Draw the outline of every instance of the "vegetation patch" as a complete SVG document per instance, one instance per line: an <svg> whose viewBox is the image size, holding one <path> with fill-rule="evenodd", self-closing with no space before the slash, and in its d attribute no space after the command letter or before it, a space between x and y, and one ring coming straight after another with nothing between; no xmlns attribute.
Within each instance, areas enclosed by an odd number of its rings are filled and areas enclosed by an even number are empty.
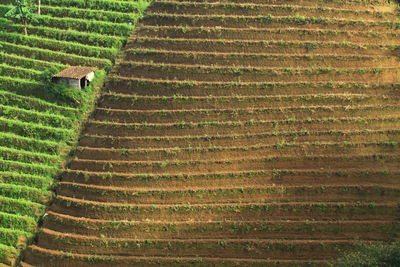
<svg viewBox="0 0 400 267"><path fill-rule="evenodd" d="M41 7L37 6L38 1L17 0L1 2L0 8L0 168L0 263L13 264L21 251L32 238L48 204L53 196L52 190L57 183L56 179L68 160L68 154L75 145L82 125L91 110L101 88L106 74L111 68L118 53L133 30L137 21L141 18L150 2L144 0L134 1L94 1L42 0ZM66 67L74 65L99 67L92 84L81 91L66 86L56 85L50 81L53 75Z"/></svg>

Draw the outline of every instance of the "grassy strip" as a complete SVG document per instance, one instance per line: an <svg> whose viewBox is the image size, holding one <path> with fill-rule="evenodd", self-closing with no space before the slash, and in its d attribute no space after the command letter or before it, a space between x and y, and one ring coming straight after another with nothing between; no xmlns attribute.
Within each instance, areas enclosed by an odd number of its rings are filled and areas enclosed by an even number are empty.
<svg viewBox="0 0 400 267"><path fill-rule="evenodd" d="M12 148L4 147L0 147L0 158L4 160L9 160L21 162L31 163L35 163L49 165L54 165L58 166L60 163L60 159L59 155L50 155L43 153L33 152L24 150L20 150Z"/></svg>
<svg viewBox="0 0 400 267"><path fill-rule="evenodd" d="M10 133L0 132L0 146L10 147L11 148L22 149L35 152L44 153L51 155L56 155L60 153L63 149L65 145L61 143L53 141L46 141L38 140L34 138L30 138Z"/></svg>
<svg viewBox="0 0 400 267"><path fill-rule="evenodd" d="M120 48L126 44L127 39L126 37L110 36L98 34L99 33L82 32L74 30L67 30L59 29L48 27L28 25L28 32L31 34L56 40L65 41L75 42L95 46ZM10 21L0 18L0 29L9 32L23 32L23 26L19 24L15 24Z"/></svg>
<svg viewBox="0 0 400 267"><path fill-rule="evenodd" d="M111 60L115 58L118 53L118 49L114 48L95 47L78 43L54 40L32 35L26 36L22 34L14 33L0 32L0 37L3 41L7 41L13 43L23 45L36 47L44 49L53 50L59 52L76 54L77 55L89 57L104 58Z"/></svg>
<svg viewBox="0 0 400 267"><path fill-rule="evenodd" d="M9 229L0 227L0 243L4 245L16 247L24 248L26 243L27 239L31 239L33 236L32 234L24 231L12 229Z"/></svg>
<svg viewBox="0 0 400 267"><path fill-rule="evenodd" d="M0 52L0 61L5 63L9 65L19 66L21 67L28 68L36 70L40 70L42 71L49 68L62 69L66 67L66 65L58 63L52 63L45 61L33 59L22 56ZM0 36L4 33L0 32Z"/></svg>
<svg viewBox="0 0 400 267"><path fill-rule="evenodd" d="M50 15L56 17L60 17L83 18L89 20L93 20L106 21L116 23L126 23L126 24L130 23L135 24L141 16L135 13L125 13L112 11L96 10L92 10L84 8L67 7L45 6L42 6L42 12Z"/></svg>
<svg viewBox="0 0 400 267"><path fill-rule="evenodd" d="M48 203L52 197L52 192L47 190L40 189L34 188L27 186L16 185L12 185L1 183L0 184L0 195L6 197L18 199L23 199L34 202L44 204Z"/></svg>
<svg viewBox="0 0 400 267"><path fill-rule="evenodd" d="M32 232L36 230L37 228L36 221L32 218L31 217L12 214L4 213L5 212L0 212L0 220L2 223L2 227L18 230L21 230L27 232Z"/></svg>
<svg viewBox="0 0 400 267"><path fill-rule="evenodd" d="M98 21L93 20L89 21L85 19L65 18L67 17L60 18L43 15L38 17L37 22L34 22L32 25L53 27L61 29L73 29L79 31L89 32L93 32L101 34L113 35L118 36L129 36L133 29L133 26L128 24L117 23Z"/></svg>
<svg viewBox="0 0 400 267"><path fill-rule="evenodd" d="M112 65L111 61L107 59L100 59L69 54L68 53L58 52L50 50L38 48L35 48L27 46L8 43L6 42L0 41L3 51L10 53L14 53L42 60L47 60L51 62L56 62L68 65L94 66L108 70L110 70Z"/></svg>
<svg viewBox="0 0 400 267"><path fill-rule="evenodd" d="M35 110L45 112L51 112L52 114L56 114L65 116L73 120L77 120L78 113L78 109L66 106L62 106L42 100L43 99L28 96L24 96L20 95L7 91L0 90L0 104L5 105L12 106L16 106L22 109L31 110ZM0 78L0 84L1 82L1 76ZM7 89L6 87L2 89ZM28 87L28 81L27 84Z"/></svg>
<svg viewBox="0 0 400 267"><path fill-rule="evenodd" d="M4 64L0 64L0 76L16 77L25 79L36 80L42 80L43 76L42 72L33 69L29 69L21 67L16 66L12 66L2 63Z"/></svg>
<svg viewBox="0 0 400 267"><path fill-rule="evenodd" d="M11 106L0 105L0 116L5 118L14 119L27 122L40 124L57 128L70 128L73 122L71 119L58 114L53 114L48 112L44 112L28 110L23 109Z"/></svg>
<svg viewBox="0 0 400 267"><path fill-rule="evenodd" d="M1 76L0 77L0 89L3 91L7 91L27 96L34 96L39 97L48 98L49 94L49 90L48 85L44 83L31 80L24 79L11 77Z"/></svg>
<svg viewBox="0 0 400 267"><path fill-rule="evenodd" d="M12 214L29 216L30 217L35 218L36 220L45 212L46 206L33 202L29 201L10 198L2 196L0 196L0 211Z"/></svg>
<svg viewBox="0 0 400 267"><path fill-rule="evenodd" d="M108 10L127 13L137 12L141 14L143 13L145 9L150 5L150 1L144 1L142 0L129 2L127 1L103 0L93 0L89 1L81 0L42 0L43 5L61 6L68 7L72 6L74 7L87 9L98 10Z"/></svg>
<svg viewBox="0 0 400 267"><path fill-rule="evenodd" d="M0 243L0 263L9 264L7 265L12 265L14 264L14 260L19 254L17 250L13 247L8 246Z"/></svg>
<svg viewBox="0 0 400 267"><path fill-rule="evenodd" d="M32 188L36 188L44 190L46 189L50 189L54 185L54 181L52 177L44 176L40 176L29 174L24 174L16 172L0 172L0 183L3 183L17 185L21 185L28 186Z"/></svg>
<svg viewBox="0 0 400 267"><path fill-rule="evenodd" d="M42 140L51 140L63 142L68 142L72 140L74 136L73 130L67 129L61 129L42 125L33 123L23 122L11 119L1 118L0 116L0 124L2 131L6 132L10 132L19 135L27 137L36 138Z"/></svg>
<svg viewBox="0 0 400 267"><path fill-rule="evenodd" d="M24 163L16 161L4 160L0 158L0 172L16 172L29 175L48 176L56 176L61 171L59 168L52 166L48 166L41 164L28 163Z"/></svg>

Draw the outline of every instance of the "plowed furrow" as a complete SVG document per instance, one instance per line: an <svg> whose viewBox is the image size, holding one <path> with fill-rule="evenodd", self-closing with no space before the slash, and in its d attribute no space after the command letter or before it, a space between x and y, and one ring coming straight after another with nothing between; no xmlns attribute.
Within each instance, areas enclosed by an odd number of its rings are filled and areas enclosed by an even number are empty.
<svg viewBox="0 0 400 267"><path fill-rule="evenodd" d="M291 55L283 54L253 53L232 53L180 51L172 51L157 49L135 49L133 48L126 51L126 60L161 63L168 62L174 64L199 64L203 65L212 64L224 66L228 66L232 65L239 66L263 66L267 65L270 67L306 67L312 65L323 67L355 67L364 68L373 66L380 67L386 67L395 66L398 62L397 58L388 56L383 56L363 55L357 56L352 54L348 55L323 54L319 55L303 55L299 53Z"/></svg>
<svg viewBox="0 0 400 267"><path fill-rule="evenodd" d="M215 82L206 81L180 80L156 79L112 75L108 83L109 87L108 92L123 94L129 94L135 96L160 96L171 97L178 99L183 97L216 96L250 96L281 95L320 94L327 91L331 94L336 93L342 94L349 93L353 93L376 95L376 94L385 95L389 95L398 98L400 95L398 89L400 84L377 83L373 84L362 82L333 82L329 81L323 82L315 81L317 82L288 82L288 80L277 82L240 82L236 81L222 82L221 81Z"/></svg>
<svg viewBox="0 0 400 267"><path fill-rule="evenodd" d="M49 212L45 227L58 232L86 235L99 236L97 231L103 231L105 237L121 238L128 237L133 238L139 235L144 237L165 238L170 238L175 237L179 239L200 238L204 238L208 236L205 230L212 234L212 238L271 238L290 237L296 239L313 239L318 240L332 238L337 240L360 236L372 240L380 240L381 237L387 236L387 233L394 233L400 226L394 222L376 221L354 221L350 220L336 221L317 221L287 220L283 221L279 220L275 221L222 221L218 222L202 221L195 222L165 221L140 222L134 221L119 221L96 219L91 219L66 215L53 212ZM369 229L377 229L373 233ZM309 229L313 230L308 234Z"/></svg>
<svg viewBox="0 0 400 267"><path fill-rule="evenodd" d="M298 15L316 16L321 15L327 15L338 18L353 19L358 19L362 18L368 20L378 20L382 18L395 18L390 12L382 12L370 10L365 6L359 10L347 9L342 7L323 7L309 6L305 3L297 5L288 5L284 3L274 2L273 4L260 2L261 3L241 3L217 1L216 2L174 1L159 1L154 3L152 10L156 12L166 12L180 14L205 15L216 14L233 15L260 16L270 14L276 16L283 16L292 15L294 11ZM326 1L323 5L329 5Z"/></svg>
<svg viewBox="0 0 400 267"><path fill-rule="evenodd" d="M149 123L145 122L137 123L116 123L104 121L95 121L91 120L87 124L86 132L89 134L112 135L116 137L123 137L139 135L150 136L157 136L166 135L170 136L183 135L216 135L221 134L225 135L231 133L237 134L258 133L288 131L296 130L301 132L320 131L344 131L352 129L361 131L366 129L371 130L389 130L398 129L400 122L395 115L378 118L366 118L344 117L340 118L330 117L319 119L308 118L304 120L298 120L294 117L290 117L285 120L280 120L274 121L270 120L230 121L205 121L197 123L192 123L183 121L176 123Z"/></svg>
<svg viewBox="0 0 400 267"><path fill-rule="evenodd" d="M195 27L200 26L207 27L246 28L252 27L257 28L261 28L265 27L272 28L302 28L304 27L322 29L341 30L362 30L367 31L371 30L377 32L391 30L396 33L400 32L396 28L396 24L391 21L378 21L380 22L355 19L356 20L344 19L334 19L327 17L307 17L305 18L293 15L289 16L272 16L268 15L264 16L251 16L217 15L198 15L174 14L163 12L159 13L155 12L150 12L146 16L142 21L143 25L162 26L184 26Z"/></svg>
<svg viewBox="0 0 400 267"><path fill-rule="evenodd" d="M292 186L285 187L277 186L260 186L233 188L198 188L194 187L190 188L167 188L158 191L141 188L134 188L91 186L75 183L63 182L58 189L58 194L71 197L80 198L84 198L91 201L100 201L104 202L108 201L126 203L156 204L161 202L165 204L182 203L200 204L205 203L213 203L217 201L222 201L228 203L242 203L271 200L283 202L296 201L315 201L328 202L339 198L343 201L351 201L353 200L370 202L372 203L386 201L396 201L400 188L383 187L381 188L374 185L356 185L346 184L334 186Z"/></svg>
<svg viewBox="0 0 400 267"><path fill-rule="evenodd" d="M258 144L277 144L283 141L287 143L300 142L310 142L317 140L320 142L337 142L343 145L355 142L375 142L390 146L391 145L396 146L399 136L400 130L392 130L384 131L378 130L362 131L351 130L347 131L321 131L307 132L295 131L268 132L256 134L231 134L221 135L161 136L119 137L95 135L83 135L79 145L91 148L105 148L118 150L123 154L124 150L145 148L150 149L173 149L180 148L180 149L239 146L255 146Z"/></svg>
<svg viewBox="0 0 400 267"><path fill-rule="evenodd" d="M381 154L368 154L353 156L344 155L342 156L334 156L313 154L311 156L305 153L301 156L270 156L266 155L259 157L248 157L230 158L219 160L174 160L152 161L123 161L101 160L87 160L83 159L73 160L70 164L70 168L85 171L105 171L119 173L133 172L140 173L168 173L177 175L180 171L184 170L187 172L209 172L225 170L229 166L230 171L251 170L255 171L266 168L274 169L275 168L280 169L285 168L289 163L292 169L313 168L320 168L332 170L339 167L346 169L365 168L372 164L378 168L386 167L389 171L394 170L398 167L399 151L394 151Z"/></svg>
<svg viewBox="0 0 400 267"><path fill-rule="evenodd" d="M158 220L194 221L205 220L246 220L246 218L255 217L263 220L292 219L297 219L302 218L323 220L336 219L370 220L379 216L383 220L394 220L398 215L398 208L396 203L376 203L372 209L369 203L327 202L301 202L279 203L264 202L254 203L241 203L197 204L129 204L97 202L84 200L61 196L59 195L52 206L52 210L58 213L62 213L73 216L86 217L94 219L135 220L135 221Z"/></svg>
<svg viewBox="0 0 400 267"><path fill-rule="evenodd" d="M128 42L106 82L105 87L55 191L57 195L42 220L42 231L24 255L22 265L69 267L150 266L325 266L327 262L355 249L357 243L385 242L399 238L400 120L399 43L400 35L395 4L379 0L352 1L287 0L155 0ZM7 157L0 171L42 174L40 166L13 161ZM131 5L130 1L120 1L117 6Z"/></svg>
<svg viewBox="0 0 400 267"><path fill-rule="evenodd" d="M376 45L372 43L357 44L350 41L346 42L337 42L321 41L315 42L293 41L266 41L242 40L207 39L197 38L199 39L175 38L165 38L134 36L130 44L126 45L128 49L132 48L149 49L160 49L178 51L184 51L205 52L209 51L225 53L251 53L290 54L340 54L377 55L391 55L396 53L391 46L385 45Z"/></svg>
<svg viewBox="0 0 400 267"><path fill-rule="evenodd" d="M288 41L319 42L335 41L336 42L343 42L351 39L352 43L359 44L367 43L382 44L394 44L398 43L400 36L398 33L389 32L371 33L371 31L354 31L328 30L300 28L288 29L252 28L244 28L202 27L150 26L144 25L138 29L138 35L145 37L185 39L212 39L235 40L273 41L278 40L282 42Z"/></svg>
<svg viewBox="0 0 400 267"><path fill-rule="evenodd" d="M255 186L288 185L306 185L306 184L323 186L324 185L334 185L351 182L379 184L384 181L385 185L397 185L400 176L397 170L389 171L385 166L372 168L371 165L369 168L339 169L334 170L326 169L300 169L261 169L256 171L252 170L248 171L243 170L239 171L218 171L210 173L202 172L182 172L178 174L162 173L163 174L151 173L112 173L105 171L96 172L68 169L65 175L65 181L104 186L143 187L159 188L172 187L190 187L225 186L227 182L230 186L245 187L252 183Z"/></svg>

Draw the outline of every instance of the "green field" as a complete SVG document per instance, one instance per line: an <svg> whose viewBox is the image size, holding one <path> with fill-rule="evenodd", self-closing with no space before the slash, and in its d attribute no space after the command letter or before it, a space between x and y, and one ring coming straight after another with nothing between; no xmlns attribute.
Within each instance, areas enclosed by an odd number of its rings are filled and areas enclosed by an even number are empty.
<svg viewBox="0 0 400 267"><path fill-rule="evenodd" d="M82 124L91 109L107 72L111 69L120 50L126 43L129 36L149 3L145 1L120 1L42 0L41 16L28 26L28 36L24 36L22 25L5 19L4 15L10 8L11 1L2 1L0 7L0 163L0 263L13 264L21 250L34 235L47 206L53 196L52 190L57 182L57 177L62 171L69 153L76 141ZM98 67L96 81L79 95L79 104L74 103L67 95L56 88L49 80L49 75L66 67L77 65Z"/></svg>

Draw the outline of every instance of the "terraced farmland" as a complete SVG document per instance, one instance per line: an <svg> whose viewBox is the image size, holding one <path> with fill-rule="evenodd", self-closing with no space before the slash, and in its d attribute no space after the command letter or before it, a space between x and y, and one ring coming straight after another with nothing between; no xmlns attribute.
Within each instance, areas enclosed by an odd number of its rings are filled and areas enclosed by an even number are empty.
<svg viewBox="0 0 400 267"><path fill-rule="evenodd" d="M106 70L110 70L119 51L126 42L136 22L141 16L148 3L143 1L97 1L94 7L91 2L67 0L61 1L42 0L42 14L34 24L28 26L28 36L23 35L22 26L2 17L10 8L9 1L2 1L0 5L0 157L0 264L14 265L20 251L33 237L37 230L37 225L53 195L52 188L56 183L55 179L62 170L67 155L76 142L80 127L94 103L99 85L103 83L104 75L100 71L93 87L84 91L80 105L76 105L60 97L48 81L49 70L58 71L69 65L94 66Z"/></svg>
<svg viewBox="0 0 400 267"><path fill-rule="evenodd" d="M357 241L390 241L399 237L399 157L400 125L398 44L400 35L396 5L385 1L324 1L222 0L196 1L160 0L153 3L137 32L131 36L121 59L113 69L94 114L87 123L75 155L56 190L57 195L47 214L37 242L28 247L21 266L275 266L322 265L354 247Z"/></svg>

